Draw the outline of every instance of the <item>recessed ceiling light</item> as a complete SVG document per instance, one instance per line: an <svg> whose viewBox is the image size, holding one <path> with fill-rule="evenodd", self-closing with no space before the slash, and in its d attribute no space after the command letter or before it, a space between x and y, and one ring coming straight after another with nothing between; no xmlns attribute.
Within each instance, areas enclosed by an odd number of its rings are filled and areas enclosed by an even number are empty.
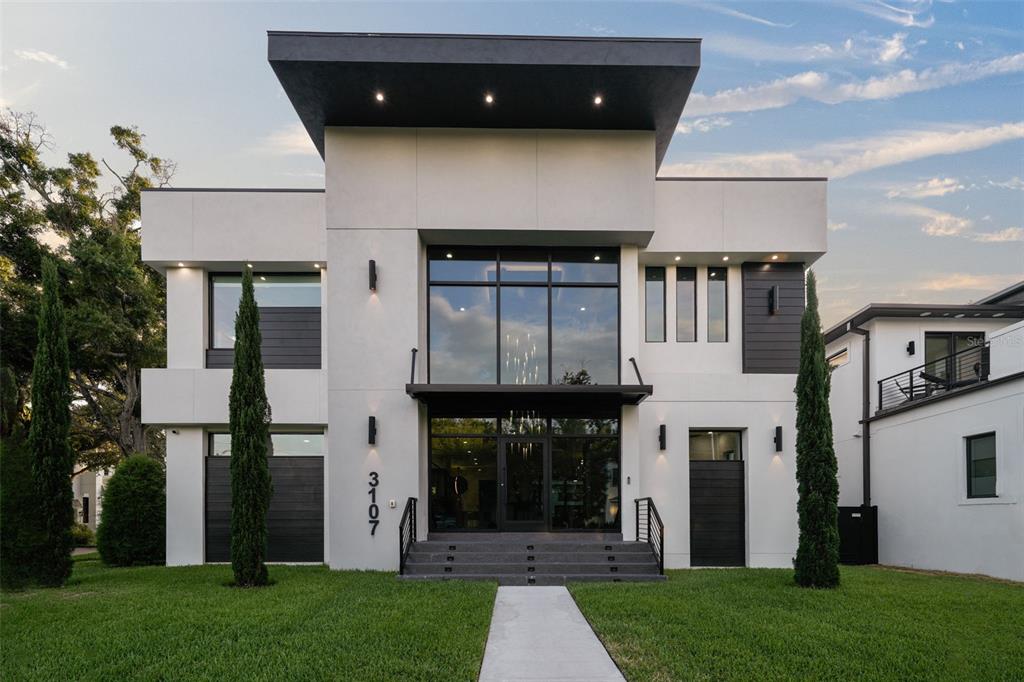
<svg viewBox="0 0 1024 682"><path fill-rule="evenodd" d="M771 256L771 260L776 261L774 260L778 260L779 257L777 254Z"/></svg>
<svg viewBox="0 0 1024 682"><path fill-rule="evenodd" d="M1000 318L1004 316L1004 314L1003 312L1000 312L993 314L993 317L996 318Z"/></svg>
<svg viewBox="0 0 1024 682"><path fill-rule="evenodd" d="M319 263L315 263L313 264L314 268L319 269L321 268L321 265Z"/></svg>
<svg viewBox="0 0 1024 682"><path fill-rule="evenodd" d="M253 264L249 263L247 263L247 267L251 269L252 267L253 269Z"/></svg>
<svg viewBox="0 0 1024 682"><path fill-rule="evenodd" d="M260 276L260 280L262 281L266 281L266 277L264 276Z"/></svg>
<svg viewBox="0 0 1024 682"><path fill-rule="evenodd" d="M485 94L484 99L485 103L489 104L493 104L494 102L494 98L492 94L489 93Z"/></svg>
<svg viewBox="0 0 1024 682"><path fill-rule="evenodd" d="M709 435L713 435L713 431L708 431L707 434Z"/></svg>
<svg viewBox="0 0 1024 682"><path fill-rule="evenodd" d="M975 313L974 312L973 317L980 317L981 314L979 313Z"/></svg>
<svg viewBox="0 0 1024 682"><path fill-rule="evenodd" d="M375 93L375 98L377 102L384 102L385 98L384 93L380 91L379 91Z"/></svg>
<svg viewBox="0 0 1024 682"><path fill-rule="evenodd" d="M920 313L921 318L922 317L926 317L931 315L931 313L927 311Z"/></svg>
<svg viewBox="0 0 1024 682"><path fill-rule="evenodd" d="M451 259L453 258L453 254L450 252L446 253L446 259Z"/></svg>
<svg viewBox="0 0 1024 682"><path fill-rule="evenodd" d="M965 315L962 313L958 313L960 314L956 314L954 317L958 319L963 318Z"/></svg>
<svg viewBox="0 0 1024 682"><path fill-rule="evenodd" d="M303 442L306 443L310 443L310 439L303 439Z"/></svg>
<svg viewBox="0 0 1024 682"><path fill-rule="evenodd" d="M710 274L711 277L716 277L717 273L717 272L712 271Z"/></svg>
<svg viewBox="0 0 1024 682"><path fill-rule="evenodd" d="M681 256L675 256L674 260L677 262L681 260Z"/></svg>
<svg viewBox="0 0 1024 682"><path fill-rule="evenodd" d="M586 311L586 307L585 306L582 306L578 309L582 312L584 312Z"/></svg>
<svg viewBox="0 0 1024 682"><path fill-rule="evenodd" d="M594 99L593 100L594 105L601 105L603 102L603 97L600 95L595 95Z"/></svg>
<svg viewBox="0 0 1024 682"><path fill-rule="evenodd" d="M178 267L184 267L184 263L182 262L178 262Z"/></svg>
<svg viewBox="0 0 1024 682"><path fill-rule="evenodd" d="M594 257L594 261L600 261L601 259L600 255L595 255Z"/></svg>
<svg viewBox="0 0 1024 682"><path fill-rule="evenodd" d="M723 262L725 262L729 261L729 256L723 256L722 259Z"/></svg>

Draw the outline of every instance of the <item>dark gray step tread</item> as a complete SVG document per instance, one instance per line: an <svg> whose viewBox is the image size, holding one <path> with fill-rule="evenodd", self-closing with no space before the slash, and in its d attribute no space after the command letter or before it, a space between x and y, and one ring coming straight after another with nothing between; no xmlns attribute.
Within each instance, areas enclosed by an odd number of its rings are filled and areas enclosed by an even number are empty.
<svg viewBox="0 0 1024 682"><path fill-rule="evenodd" d="M656 574L623 574L567 576L556 574L531 574L534 578L533 582L529 581L530 576L521 574L508 574L492 575L470 574L414 575L405 574L397 577L402 580L425 581L444 581L449 580L472 581L485 581L496 582L500 585L534 585L538 586L563 585L569 582L661 582L667 579L664 575Z"/></svg>
<svg viewBox="0 0 1024 682"><path fill-rule="evenodd" d="M491 574L495 575L510 574L532 574L599 575L644 574L657 573L659 569L658 565L653 563L645 565L638 564L619 566L604 564L540 564L536 565L524 564L470 564L433 563L429 564L406 564L406 572L410 574Z"/></svg>
<svg viewBox="0 0 1024 682"><path fill-rule="evenodd" d="M579 541L588 542L623 541L622 533L582 532L536 532L530 533L508 532L429 532L426 541L447 541L456 540L464 542L524 542Z"/></svg>
<svg viewBox="0 0 1024 682"><path fill-rule="evenodd" d="M651 553L630 552L618 553L596 552L587 552L571 553L567 552L545 553L526 553L522 552L506 553L483 553L449 552L432 553L424 552L411 552L408 556L408 563L528 563L607 563L612 565L629 564L641 564L655 562L655 557ZM447 557L453 557L450 562ZM528 560L531 555L533 560Z"/></svg>
<svg viewBox="0 0 1024 682"><path fill-rule="evenodd" d="M411 552L424 551L437 553L450 551L471 552L492 552L507 553L520 551L537 553L548 552L579 552L584 551L607 552L635 552L648 553L652 551L649 545L644 542L617 542L611 541L604 543L559 543L551 542L523 543L462 543L455 541L431 541L419 541L412 545ZM453 545L456 550L449 550Z"/></svg>

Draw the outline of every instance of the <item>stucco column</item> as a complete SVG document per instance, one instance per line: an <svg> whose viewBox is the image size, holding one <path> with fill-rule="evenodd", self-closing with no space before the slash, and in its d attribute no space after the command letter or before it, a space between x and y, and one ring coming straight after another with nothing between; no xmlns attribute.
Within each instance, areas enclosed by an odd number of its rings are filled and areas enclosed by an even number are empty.
<svg viewBox="0 0 1024 682"><path fill-rule="evenodd" d="M203 429L196 427L176 427L167 429L166 453L167 498L166 503L166 565L171 566L202 564L204 560L205 528L204 521L205 442Z"/></svg>
<svg viewBox="0 0 1024 682"><path fill-rule="evenodd" d="M620 252L620 327L621 331L620 350L621 384L635 384L637 380L629 357L640 359L640 306L638 248L634 246L622 246ZM640 459L639 407L623 406L620 429L621 449L621 521L624 540L636 540L634 500L639 497L640 485ZM640 365L641 374L646 369Z"/></svg>

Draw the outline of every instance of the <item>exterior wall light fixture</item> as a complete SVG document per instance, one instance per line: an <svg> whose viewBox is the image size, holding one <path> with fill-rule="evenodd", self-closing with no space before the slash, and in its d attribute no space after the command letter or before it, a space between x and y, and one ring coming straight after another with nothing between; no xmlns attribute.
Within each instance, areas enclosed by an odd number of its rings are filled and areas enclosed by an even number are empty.
<svg viewBox="0 0 1024 682"><path fill-rule="evenodd" d="M667 427L664 423L659 426L659 450L665 451L667 446Z"/></svg>
<svg viewBox="0 0 1024 682"><path fill-rule="evenodd" d="M781 302L780 287L777 285L773 285L769 290L769 314L774 315L778 314L781 309Z"/></svg>
<svg viewBox="0 0 1024 682"><path fill-rule="evenodd" d="M916 350L916 345L914 339L908 342L906 349L908 355L913 356Z"/></svg>
<svg viewBox="0 0 1024 682"><path fill-rule="evenodd" d="M776 426L775 429L774 438L775 452L782 452L782 426Z"/></svg>
<svg viewBox="0 0 1024 682"><path fill-rule="evenodd" d="M376 445L377 427L376 416L369 416L368 421L368 445Z"/></svg>
<svg viewBox="0 0 1024 682"><path fill-rule="evenodd" d="M376 292L377 288L377 273L376 264L375 260L371 259L369 261L369 287L370 291Z"/></svg>

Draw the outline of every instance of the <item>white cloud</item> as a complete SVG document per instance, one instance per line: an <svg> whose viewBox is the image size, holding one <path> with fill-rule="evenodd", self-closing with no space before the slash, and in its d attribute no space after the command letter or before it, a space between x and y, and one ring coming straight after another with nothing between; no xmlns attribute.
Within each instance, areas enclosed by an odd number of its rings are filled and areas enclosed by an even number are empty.
<svg viewBox="0 0 1024 682"><path fill-rule="evenodd" d="M971 236L972 240L980 242L991 243L1018 242L1024 242L1024 228L1020 227L1009 227L999 231L987 233L976 233Z"/></svg>
<svg viewBox="0 0 1024 682"><path fill-rule="evenodd" d="M1024 190L1024 180L1015 176L1006 181L988 181L989 186L1005 189L1016 190Z"/></svg>
<svg viewBox="0 0 1024 682"><path fill-rule="evenodd" d="M725 35L709 35L702 40L702 50L750 60L756 62L775 62L798 63L848 58L854 54L852 40L842 46L834 47L826 43L818 43L787 45L776 42L769 42L743 36Z"/></svg>
<svg viewBox="0 0 1024 682"><path fill-rule="evenodd" d="M958 50L963 51L965 50L965 45L963 41L957 41L954 43Z"/></svg>
<svg viewBox="0 0 1024 682"><path fill-rule="evenodd" d="M687 104L687 112L692 115L704 116L734 112L744 112L785 107L803 98L829 104L837 104L850 101L885 100L912 93L927 91L975 81L998 75L1024 72L1024 52L985 61L947 64L918 71L904 69L892 74L834 85L827 73L810 71L760 84L720 91L711 95L692 93Z"/></svg>
<svg viewBox="0 0 1024 682"><path fill-rule="evenodd" d="M914 198L938 197L967 189L955 178L942 178L936 177L912 185L893 188L886 193L887 198L895 198L899 197Z"/></svg>
<svg viewBox="0 0 1024 682"><path fill-rule="evenodd" d="M829 231L842 231L848 229L848 223L844 222L839 222L831 220L828 220L827 227Z"/></svg>
<svg viewBox="0 0 1024 682"><path fill-rule="evenodd" d="M877 56L878 61L885 63L907 57L907 50L904 42L908 35L907 33L894 33L891 38L884 40Z"/></svg>
<svg viewBox="0 0 1024 682"><path fill-rule="evenodd" d="M957 289L971 291L992 292L1001 290L1019 280L1018 275L988 274L981 275L965 273L951 273L933 277L916 284L917 288L928 291L947 291Z"/></svg>
<svg viewBox="0 0 1024 682"><path fill-rule="evenodd" d="M1024 139L1024 121L988 127L954 128L950 126L928 130L903 131L885 135L821 144L801 150L769 152L750 154L723 154L713 155L704 160L663 166L660 174L664 176L826 176L838 178L933 156L968 152L1016 139Z"/></svg>
<svg viewBox="0 0 1024 682"><path fill-rule="evenodd" d="M69 65L66 61L61 59L55 55L51 53L39 50L15 50L14 54L19 58L26 61L32 61L54 65L62 69L68 69Z"/></svg>
<svg viewBox="0 0 1024 682"><path fill-rule="evenodd" d="M717 129L727 127L731 125L731 120L721 116L713 116L715 117L698 118L691 120L681 120L677 126L676 132L681 134L700 133L705 133Z"/></svg>
<svg viewBox="0 0 1024 682"><path fill-rule="evenodd" d="M795 24L784 24L727 7L717 3L689 2L689 4L697 8L770 27L783 28L790 28Z"/></svg>
<svg viewBox="0 0 1024 682"><path fill-rule="evenodd" d="M931 0L909 0L901 2L898 0L888 3L877 0L857 0L848 4L851 8L874 17L910 28L910 27L927 28L934 24L934 17L930 14Z"/></svg>
<svg viewBox="0 0 1024 682"><path fill-rule="evenodd" d="M294 122L277 131L267 135L255 149L259 152L276 155L312 155L318 153L309 135L300 122Z"/></svg>

